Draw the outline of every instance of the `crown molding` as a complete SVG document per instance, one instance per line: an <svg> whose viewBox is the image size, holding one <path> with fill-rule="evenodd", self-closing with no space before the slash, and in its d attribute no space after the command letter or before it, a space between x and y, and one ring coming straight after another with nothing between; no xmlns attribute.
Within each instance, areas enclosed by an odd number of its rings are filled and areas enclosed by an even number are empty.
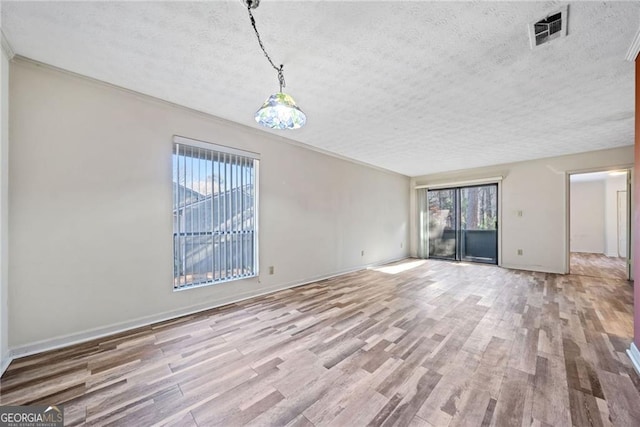
<svg viewBox="0 0 640 427"><path fill-rule="evenodd" d="M640 54L640 29L638 29L634 38L631 45L628 50L625 58L627 61L634 62L638 57L639 52Z"/></svg>
<svg viewBox="0 0 640 427"><path fill-rule="evenodd" d="M9 60L13 59L15 55L15 53L3 31L0 28L0 41L2 52L6 55Z"/></svg>

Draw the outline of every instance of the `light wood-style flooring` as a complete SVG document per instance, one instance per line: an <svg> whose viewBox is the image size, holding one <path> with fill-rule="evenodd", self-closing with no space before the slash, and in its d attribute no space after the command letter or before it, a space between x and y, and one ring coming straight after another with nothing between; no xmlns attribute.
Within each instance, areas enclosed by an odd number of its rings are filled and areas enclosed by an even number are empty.
<svg viewBox="0 0 640 427"><path fill-rule="evenodd" d="M618 257L608 257L604 254L586 253L580 253L572 252L570 255L570 273L575 274L596 277L624 280L628 278L626 259Z"/></svg>
<svg viewBox="0 0 640 427"><path fill-rule="evenodd" d="M0 382L0 404L64 404L67 425L88 425L281 426L482 426L486 425L507 426L640 426L640 380L626 355L632 336L632 287L627 281L576 275L560 275L514 271L486 265L417 260L407 261L345 275L87 343L14 361Z"/></svg>

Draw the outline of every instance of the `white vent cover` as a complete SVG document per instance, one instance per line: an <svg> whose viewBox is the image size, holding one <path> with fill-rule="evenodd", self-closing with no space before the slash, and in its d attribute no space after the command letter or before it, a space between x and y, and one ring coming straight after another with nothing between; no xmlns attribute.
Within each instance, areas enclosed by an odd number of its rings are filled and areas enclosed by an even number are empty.
<svg viewBox="0 0 640 427"><path fill-rule="evenodd" d="M528 27L529 31L530 44L532 49L536 47L550 42L558 38L565 37L567 34L567 29L568 7L564 6L560 10L550 13L544 18L534 22L530 23Z"/></svg>

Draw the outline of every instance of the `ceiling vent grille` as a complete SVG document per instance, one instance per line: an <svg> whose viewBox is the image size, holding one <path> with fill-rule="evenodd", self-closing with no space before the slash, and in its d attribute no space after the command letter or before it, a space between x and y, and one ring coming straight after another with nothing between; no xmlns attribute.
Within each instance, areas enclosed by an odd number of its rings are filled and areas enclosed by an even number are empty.
<svg viewBox="0 0 640 427"><path fill-rule="evenodd" d="M567 36L567 16L568 8L566 6L559 10L551 13L544 18L538 21L529 24L529 36L532 49L536 47L550 42L556 39Z"/></svg>

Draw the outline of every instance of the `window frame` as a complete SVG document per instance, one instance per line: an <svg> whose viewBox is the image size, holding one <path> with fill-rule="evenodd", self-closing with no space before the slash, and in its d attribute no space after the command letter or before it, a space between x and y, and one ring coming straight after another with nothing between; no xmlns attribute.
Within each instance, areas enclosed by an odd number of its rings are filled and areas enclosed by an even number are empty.
<svg viewBox="0 0 640 427"><path fill-rule="evenodd" d="M221 279L212 279L205 282L186 283L182 285L178 284L176 279L180 276L176 274L175 266L176 254L176 238L180 232L176 227L175 213L176 207L175 202L172 201L172 214L174 218L172 222L173 239L172 244L172 253L174 266L172 290L176 292L230 282L258 277L259 272L259 174L260 154L253 152L177 135L174 135L172 142L172 200L176 199L176 182L173 180L176 172L173 157L177 154L180 146L205 150L209 151L214 155L218 154L227 155L238 156L252 161L253 177L253 274L236 277L228 277ZM215 246L212 240L211 245L211 256L215 257ZM223 164L230 164L226 160ZM215 277L215 271L212 272ZM184 231L181 233L188 233Z"/></svg>

